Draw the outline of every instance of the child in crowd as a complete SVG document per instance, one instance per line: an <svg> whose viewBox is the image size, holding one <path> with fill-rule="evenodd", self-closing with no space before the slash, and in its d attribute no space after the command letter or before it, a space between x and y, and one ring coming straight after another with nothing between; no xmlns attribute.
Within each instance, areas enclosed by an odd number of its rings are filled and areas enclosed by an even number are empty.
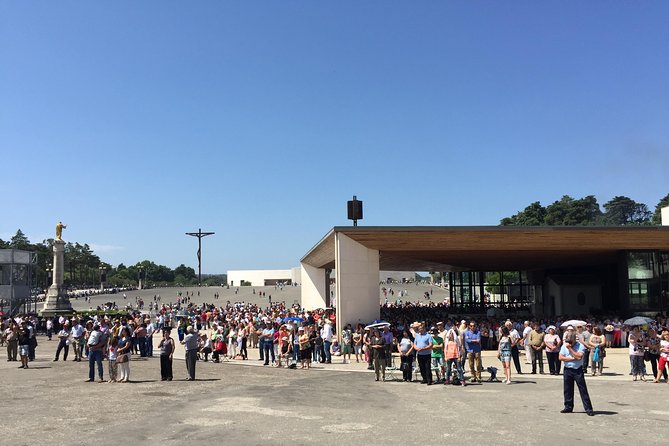
<svg viewBox="0 0 669 446"><path fill-rule="evenodd" d="M109 382L116 382L117 376L117 363L116 365L118 342L118 338L113 337L110 342L108 348L107 357L108 355L108 368Z"/></svg>

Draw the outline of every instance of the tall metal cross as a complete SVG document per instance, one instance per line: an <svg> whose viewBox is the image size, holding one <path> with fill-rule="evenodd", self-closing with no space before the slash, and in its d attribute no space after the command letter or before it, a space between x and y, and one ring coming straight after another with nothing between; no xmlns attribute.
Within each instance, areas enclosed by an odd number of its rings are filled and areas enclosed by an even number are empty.
<svg viewBox="0 0 669 446"><path fill-rule="evenodd" d="M186 235L198 237L198 249L197 253L198 261L198 286L202 285L201 284L201 240L203 237L215 234L214 232L202 232L200 227L197 233L186 233Z"/></svg>

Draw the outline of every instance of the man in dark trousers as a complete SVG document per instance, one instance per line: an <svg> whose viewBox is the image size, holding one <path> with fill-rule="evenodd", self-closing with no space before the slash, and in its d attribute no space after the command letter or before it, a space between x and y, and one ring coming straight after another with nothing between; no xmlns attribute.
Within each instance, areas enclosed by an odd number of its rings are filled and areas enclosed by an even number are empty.
<svg viewBox="0 0 669 446"><path fill-rule="evenodd" d="M186 351L185 356L185 361L187 370L189 377L186 379L189 381L195 381L195 372L197 356L197 352L199 347L199 336L194 333L194 329L192 325L187 326L187 333L182 342L180 343L184 345Z"/></svg>
<svg viewBox="0 0 669 446"><path fill-rule="evenodd" d="M584 376L583 364L584 356L586 349L584 345L579 342L573 328L568 330L564 337L564 341L559 354L559 359L564 363L563 380L564 406L560 413L572 413L574 404L574 382L578 387L579 391L585 411L588 416L593 416L594 413L588 392Z"/></svg>

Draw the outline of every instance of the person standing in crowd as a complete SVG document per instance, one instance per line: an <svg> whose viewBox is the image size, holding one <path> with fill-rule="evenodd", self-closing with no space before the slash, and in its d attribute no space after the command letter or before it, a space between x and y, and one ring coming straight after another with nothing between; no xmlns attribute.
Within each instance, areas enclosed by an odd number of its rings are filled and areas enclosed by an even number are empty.
<svg viewBox="0 0 669 446"><path fill-rule="evenodd" d="M309 339L309 335L306 331L304 327L299 327L298 330L299 354L301 363L301 368L306 369L310 368L311 354L311 344Z"/></svg>
<svg viewBox="0 0 669 446"><path fill-rule="evenodd" d="M583 368L583 358L586 350L584 345L579 342L576 335L573 331L568 331L565 335L563 344L560 350L559 357L560 361L564 362L563 390L564 404L564 408L559 412L564 413L569 413L573 412L574 404L574 382L577 385L584 408L588 416L593 416L594 412L589 395L585 380L585 376Z"/></svg>
<svg viewBox="0 0 669 446"><path fill-rule="evenodd" d="M522 374L521 366L519 356L519 344L521 337L517 329L513 327L513 323L509 320L507 320L504 325L509 331L509 336L511 343L511 356L518 375L519 374Z"/></svg>
<svg viewBox="0 0 669 446"><path fill-rule="evenodd" d="M537 368L537 363L539 366L540 374L544 374L543 365L543 351L545 347L544 338L544 334L541 328L537 322L532 323L532 329L529 336L529 343L531 348L532 368L532 374L536 374Z"/></svg>
<svg viewBox="0 0 669 446"><path fill-rule="evenodd" d="M365 359L368 364L367 370L373 370L373 359L371 351L370 341L372 334L369 328L365 328L364 331L363 339Z"/></svg>
<svg viewBox="0 0 669 446"><path fill-rule="evenodd" d="M466 386L463 370L460 359L461 354L460 339L455 328L451 328L447 333L444 345L445 349L446 369L446 373L444 383L446 385L451 384L451 374L452 366L455 365L461 386Z"/></svg>
<svg viewBox="0 0 669 446"><path fill-rule="evenodd" d="M325 352L325 364L331 364L331 347L333 335L333 329L331 320L327 319L321 331L321 336L323 339L323 345Z"/></svg>
<svg viewBox="0 0 669 446"><path fill-rule="evenodd" d="M186 352L185 357L185 362L188 375L187 381L194 381L198 348L199 348L199 338L195 332L193 326L189 325L186 330L186 335L181 343L185 348Z"/></svg>
<svg viewBox="0 0 669 446"><path fill-rule="evenodd" d="M342 340L342 355L343 363L346 364L351 362L352 337L352 328L350 324L347 324L343 331L341 336Z"/></svg>
<svg viewBox="0 0 669 446"><path fill-rule="evenodd" d="M107 350L108 367L109 383L117 382L117 373L118 367L116 361L118 357L117 353L118 347L118 338L115 337L110 339Z"/></svg>
<svg viewBox="0 0 669 446"><path fill-rule="evenodd" d="M87 342L88 350L89 374L89 378L87 382L94 382L95 378L95 365L97 364L99 379L100 383L104 382L103 373L103 365L102 360L104 347L105 349L106 340L100 330L100 325L95 324L92 331L89 336Z"/></svg>
<svg viewBox="0 0 669 446"><path fill-rule="evenodd" d="M161 381L171 381L173 378L172 367L174 347L174 339L170 337L171 331L170 327L163 328L163 337L158 346L160 350L160 361Z"/></svg>
<svg viewBox="0 0 669 446"><path fill-rule="evenodd" d="M501 337L499 341L498 348L498 357L502 363L505 377L502 382L506 384L511 384L511 379L510 381L511 373L510 367L511 357L511 352L512 342L510 338L510 334L508 328L505 326L501 326Z"/></svg>
<svg viewBox="0 0 669 446"><path fill-rule="evenodd" d="M17 361L18 349L18 325L13 321L11 321L8 327L4 330L5 339L7 343L7 350L8 362L13 361Z"/></svg>
<svg viewBox="0 0 669 446"><path fill-rule="evenodd" d="M477 327L476 322L472 320L469 324L468 330L466 330L464 336L466 352L467 352L467 359L471 375L471 380L482 384L481 375L481 370L483 369L481 357L481 335Z"/></svg>
<svg viewBox="0 0 669 446"><path fill-rule="evenodd" d="M664 330L661 335L660 347L659 349L660 355L657 372L653 383L659 383L661 377L664 375L665 381L669 384L669 380L667 375L667 371L665 367L669 361L669 331Z"/></svg>
<svg viewBox="0 0 669 446"><path fill-rule="evenodd" d="M156 322L151 322L150 318L145 320L146 327L146 331L145 350L147 357L153 357L153 336L156 330Z"/></svg>
<svg viewBox="0 0 669 446"><path fill-rule="evenodd" d="M140 357L147 357L147 351L146 342L147 330L146 323L142 322L135 330L134 334L139 351Z"/></svg>
<svg viewBox="0 0 669 446"><path fill-rule="evenodd" d="M363 351L362 353L363 338L362 331L360 327L358 327L355 332L352 336L353 347L357 363L360 363L361 356L364 360Z"/></svg>
<svg viewBox="0 0 669 446"><path fill-rule="evenodd" d="M131 352L132 346L129 329L124 325L120 330L118 345L116 362L117 366L120 366L120 378L118 382L128 383L130 372L129 365L129 356Z"/></svg>
<svg viewBox="0 0 669 446"><path fill-rule="evenodd" d="M436 383L438 384L442 383L442 374L444 370L443 356L444 352L444 341L439 334L439 330L435 327L431 327L432 340L433 346L431 353L431 368L435 371L436 377Z"/></svg>
<svg viewBox="0 0 669 446"><path fill-rule="evenodd" d="M261 324L260 344L264 352L264 366L270 365L270 354L271 356L271 364L274 365L276 361L275 355L273 347L274 331L272 324L268 322L268 324Z"/></svg>
<svg viewBox="0 0 669 446"><path fill-rule="evenodd" d="M585 355L583 358L583 371L587 374L590 357L589 341L591 334L592 326L589 322L585 327L581 326L580 325L576 327L578 340L586 349Z"/></svg>
<svg viewBox="0 0 669 446"><path fill-rule="evenodd" d="M386 358L386 343L385 339L381 334L378 328L373 328L372 335L370 341L371 352L373 359L374 369L376 377L376 381L380 380L381 375L384 382L385 380Z"/></svg>
<svg viewBox="0 0 669 446"><path fill-rule="evenodd" d="M403 381L408 382L412 381L413 364L414 360L413 347L413 338L410 333L406 328L402 333L402 337L398 344L398 348L400 355L400 368L403 374Z"/></svg>
<svg viewBox="0 0 669 446"><path fill-rule="evenodd" d="M645 358L649 359L651 364L652 370L652 376L655 377L658 371L657 366L660 356L660 338L654 328L649 328L647 332L646 341L646 346L647 352Z"/></svg>
<svg viewBox="0 0 669 446"><path fill-rule="evenodd" d="M394 343L394 338L393 334L390 330L390 325L385 325L382 330L381 336L384 338L385 344L384 343L385 353L384 358L386 367L392 367L392 350Z"/></svg>
<svg viewBox="0 0 669 446"><path fill-rule="evenodd" d="M591 375L595 377L598 373L601 377L603 370L603 357L606 341L599 327L593 327L593 334L589 338L590 359L591 369Z"/></svg>
<svg viewBox="0 0 669 446"><path fill-rule="evenodd" d="M65 323L61 328L57 336L59 340L59 344L58 344L55 357L53 361L55 362L59 360L61 350L64 350L63 359L65 361L67 361L67 357L69 352L69 339L70 335L69 324Z"/></svg>
<svg viewBox="0 0 669 446"><path fill-rule="evenodd" d="M530 321L525 321L523 331L522 345L524 346L525 354L525 364L531 364L532 352L529 339L530 334L532 330L530 325Z"/></svg>
<svg viewBox="0 0 669 446"><path fill-rule="evenodd" d="M53 321L51 318L47 318L46 323L46 335L49 341L53 340L52 339L53 331Z"/></svg>
<svg viewBox="0 0 669 446"><path fill-rule="evenodd" d="M559 359L559 354L561 343L560 336L556 334L556 327L552 325L547 328L548 333L544 337L545 351L550 375L559 375L560 371L561 363Z"/></svg>
<svg viewBox="0 0 669 446"><path fill-rule="evenodd" d="M74 319L72 328L71 330L72 344L74 348L74 357L73 361L81 361L83 355L81 342L83 339L84 332L84 328L78 319Z"/></svg>
<svg viewBox="0 0 669 446"><path fill-rule="evenodd" d="M413 347L417 354L417 359L422 379L421 384L432 385L432 375L430 367L432 344L432 335L426 332L425 322L421 322L418 327L419 331L415 334Z"/></svg>
<svg viewBox="0 0 669 446"><path fill-rule="evenodd" d="M638 326L635 326L630 334L628 338L630 360L632 369L633 381L637 381L639 379L645 382L644 364L645 342L641 334Z"/></svg>
<svg viewBox="0 0 669 446"><path fill-rule="evenodd" d="M30 332L27 326L27 322L23 321L18 331L18 347L21 364L18 368L28 369L29 356L30 336Z"/></svg>

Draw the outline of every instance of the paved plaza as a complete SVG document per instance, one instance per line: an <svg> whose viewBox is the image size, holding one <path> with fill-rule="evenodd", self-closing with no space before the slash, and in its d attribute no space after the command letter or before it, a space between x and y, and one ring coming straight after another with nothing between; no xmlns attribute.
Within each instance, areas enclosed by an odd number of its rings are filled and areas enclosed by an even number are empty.
<svg viewBox="0 0 669 446"><path fill-rule="evenodd" d="M447 442L505 445L544 444L660 444L665 434L665 424L669 422L669 385L630 381L626 349L610 350L603 377L586 378L597 416L587 418L576 394L575 414L562 414L562 378L545 375L513 375L514 384L490 383L460 387L397 382L377 382L363 364L340 364L342 359L335 357L334 364L307 370L292 370L263 367L256 350L250 350L250 361L234 361L217 364L197 362L197 381L187 383L182 350L176 351L174 365L175 381L161 383L158 358L132 359L130 366L132 383L86 383L88 363L52 361L57 343L40 336L36 359L27 370L17 369L17 363L0 361L0 375L4 396L1 409L3 434L1 444L14 445L117 444L121 441L168 445L223 442L227 444L339 444L343 441L361 444L437 444ZM492 352L484 352L484 367L499 364Z"/></svg>

